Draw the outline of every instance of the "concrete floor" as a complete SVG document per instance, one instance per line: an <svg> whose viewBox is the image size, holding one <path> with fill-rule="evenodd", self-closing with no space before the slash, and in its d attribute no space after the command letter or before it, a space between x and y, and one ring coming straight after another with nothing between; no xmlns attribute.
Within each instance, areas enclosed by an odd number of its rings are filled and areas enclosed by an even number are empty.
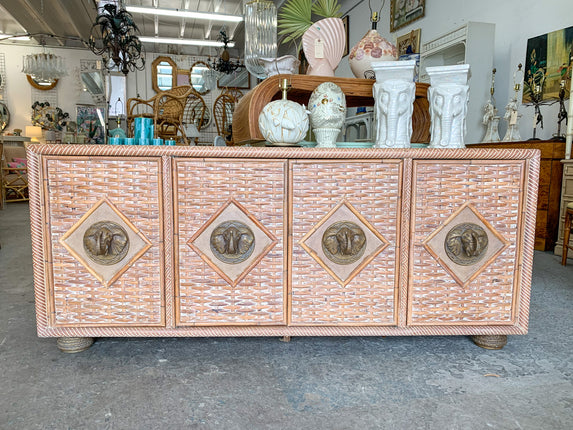
<svg viewBox="0 0 573 430"><path fill-rule="evenodd" d="M0 429L340 429L569 429L573 427L573 260L567 267L560 266L560 257L536 251L529 335L509 337L508 345L501 351L488 351L475 346L468 337L296 338L286 344L275 338L162 338L100 339L84 353L70 355L59 352L55 340L36 337L28 212L27 203L10 203L0 213L0 425Z"/></svg>

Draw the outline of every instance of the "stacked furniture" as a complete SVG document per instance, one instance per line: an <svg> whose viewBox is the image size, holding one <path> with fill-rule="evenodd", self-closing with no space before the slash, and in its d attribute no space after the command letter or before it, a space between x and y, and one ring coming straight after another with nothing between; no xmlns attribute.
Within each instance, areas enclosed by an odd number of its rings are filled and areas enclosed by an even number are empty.
<svg viewBox="0 0 573 430"><path fill-rule="evenodd" d="M1 170L0 174L1 186L1 196L2 204L6 201L24 201L28 200L28 182L26 150L23 146L17 146L0 144L0 148Z"/></svg>

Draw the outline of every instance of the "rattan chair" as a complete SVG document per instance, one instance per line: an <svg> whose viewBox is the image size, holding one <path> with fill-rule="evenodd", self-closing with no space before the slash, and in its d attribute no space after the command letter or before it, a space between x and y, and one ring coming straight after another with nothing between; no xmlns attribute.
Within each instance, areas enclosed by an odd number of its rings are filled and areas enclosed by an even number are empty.
<svg viewBox="0 0 573 430"><path fill-rule="evenodd" d="M573 250L573 245L569 244L571 230L573 229L573 202L571 202L567 205L565 213L564 232L563 246L562 257L562 265L566 265L567 259L568 250L571 249Z"/></svg>
<svg viewBox="0 0 573 430"><path fill-rule="evenodd" d="M232 119L235 106L242 94L239 90L232 89L224 92L215 100L213 109L217 131L218 135L224 137L227 145L231 146L233 145L232 126Z"/></svg>
<svg viewBox="0 0 573 430"><path fill-rule="evenodd" d="M2 145L2 149L0 149L1 165L1 196L2 202L21 201L28 201L28 186L27 167L12 168L7 164L15 159L13 158L26 159L26 151L24 147L18 146L8 146Z"/></svg>
<svg viewBox="0 0 573 430"><path fill-rule="evenodd" d="M135 117L146 117L153 118L155 127L154 132L154 137L178 140L180 144L188 144L183 125L183 114L187 99L191 95L199 95L191 86L179 86L167 91L162 92L147 100L136 98L128 99L127 127L129 136L133 136L133 123Z"/></svg>

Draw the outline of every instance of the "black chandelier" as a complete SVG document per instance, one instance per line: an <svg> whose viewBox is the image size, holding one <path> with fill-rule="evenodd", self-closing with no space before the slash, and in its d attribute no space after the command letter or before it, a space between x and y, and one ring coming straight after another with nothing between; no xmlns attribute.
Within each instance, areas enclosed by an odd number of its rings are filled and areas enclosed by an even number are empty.
<svg viewBox="0 0 573 430"><path fill-rule="evenodd" d="M211 68L221 73L227 74L231 74L237 70L245 67L244 64L237 60L236 62L230 61L230 55L227 49L227 46L230 40L224 30L220 30L217 40L224 44L223 50L220 56L210 64Z"/></svg>
<svg viewBox="0 0 573 430"><path fill-rule="evenodd" d="M106 68L112 70L117 68L126 75L130 71L143 70L145 63L143 46L136 34L139 30L135 23L131 14L124 9L119 9L113 4L107 3L101 9L92 28L88 44L92 52L101 56Z"/></svg>

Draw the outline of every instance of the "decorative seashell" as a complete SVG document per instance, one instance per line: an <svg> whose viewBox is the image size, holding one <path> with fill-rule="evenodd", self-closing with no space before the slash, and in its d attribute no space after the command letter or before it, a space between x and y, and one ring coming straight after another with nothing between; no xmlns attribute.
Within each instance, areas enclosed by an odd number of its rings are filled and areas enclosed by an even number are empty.
<svg viewBox="0 0 573 430"><path fill-rule="evenodd" d="M360 78L375 79L371 64L374 61L394 61L398 59L398 54L397 49L394 45L384 38L375 30L371 29L366 34L350 51L349 62L351 69L356 78Z"/></svg>
<svg viewBox="0 0 573 430"><path fill-rule="evenodd" d="M342 19L338 18L325 18L314 23L302 36L302 45L307 60L310 66L307 74L311 75L334 76L334 72L339 64L345 49L346 38L344 26ZM323 42L323 50L324 58L315 58L315 42L319 40Z"/></svg>

